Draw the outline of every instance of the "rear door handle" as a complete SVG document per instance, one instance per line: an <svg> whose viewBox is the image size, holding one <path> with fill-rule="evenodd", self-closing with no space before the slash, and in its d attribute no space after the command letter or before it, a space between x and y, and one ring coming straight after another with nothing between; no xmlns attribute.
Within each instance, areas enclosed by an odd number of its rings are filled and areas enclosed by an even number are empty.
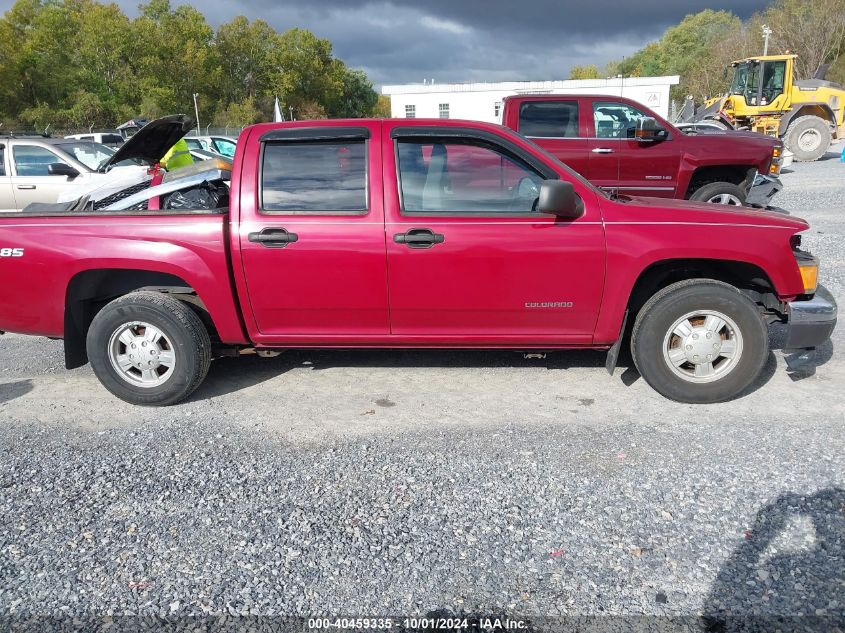
<svg viewBox="0 0 845 633"><path fill-rule="evenodd" d="M18 186L17 184L17 189L22 190L34 190L36 189L36 185L23 185L19 184Z"/></svg>
<svg viewBox="0 0 845 633"><path fill-rule="evenodd" d="M435 244L443 243L445 239L444 235L435 233L431 230L426 228L413 228L404 233L395 234L393 237L394 242L398 244L405 244L411 248L430 248Z"/></svg>
<svg viewBox="0 0 845 633"><path fill-rule="evenodd" d="M279 227L263 228L260 232L253 232L248 234L248 238L249 242L258 243L266 247L275 248L281 248L287 246L288 243L298 242L298 234L288 232L286 229Z"/></svg>
<svg viewBox="0 0 845 633"><path fill-rule="evenodd" d="M595 148L591 150L592 153L603 154L608 154L613 153L613 150L609 148Z"/></svg>

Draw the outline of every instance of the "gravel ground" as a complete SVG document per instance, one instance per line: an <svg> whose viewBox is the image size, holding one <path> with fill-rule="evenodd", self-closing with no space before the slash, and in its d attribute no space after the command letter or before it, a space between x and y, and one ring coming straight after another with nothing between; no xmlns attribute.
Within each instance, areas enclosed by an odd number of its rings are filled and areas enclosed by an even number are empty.
<svg viewBox="0 0 845 633"><path fill-rule="evenodd" d="M299 615L319 614L382 615L441 613L588 616L732 614L738 616L811 616L812 630L828 630L845 616L845 361L833 351L845 343L841 326L830 344L817 351L802 368L788 373L781 351L772 352L766 372L750 392L732 403L703 406L675 404L658 397L630 368L609 377L598 352L560 353L535 361L507 352L293 352L276 359L216 360L207 381L189 402L163 410L131 407L106 394L87 367L65 372L60 343L8 334L0 341L0 628L10 628L26 616L82 617L128 614L175 616L210 614ZM813 222L803 244L823 259L822 281L845 304L843 164L832 154L823 162L793 165L777 204ZM775 328L771 338L776 349L783 333Z"/></svg>

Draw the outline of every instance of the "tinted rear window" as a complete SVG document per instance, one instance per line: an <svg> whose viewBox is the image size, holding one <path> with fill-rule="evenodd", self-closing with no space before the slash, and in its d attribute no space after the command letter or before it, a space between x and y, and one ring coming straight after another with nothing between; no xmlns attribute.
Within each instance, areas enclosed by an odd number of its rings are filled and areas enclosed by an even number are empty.
<svg viewBox="0 0 845 633"><path fill-rule="evenodd" d="M264 146L262 169L262 209L267 212L312 213L338 212L343 213L364 213L367 207L366 172L366 146L364 141L269 143Z"/></svg>
<svg viewBox="0 0 845 633"><path fill-rule="evenodd" d="M538 101L521 104L519 114L519 132L530 137L578 137L578 129L579 113L577 101Z"/></svg>

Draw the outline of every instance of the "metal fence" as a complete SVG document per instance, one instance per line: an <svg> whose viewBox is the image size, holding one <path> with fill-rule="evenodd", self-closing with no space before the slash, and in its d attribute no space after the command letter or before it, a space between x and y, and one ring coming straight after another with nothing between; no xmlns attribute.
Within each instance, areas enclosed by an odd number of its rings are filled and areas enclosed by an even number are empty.
<svg viewBox="0 0 845 633"><path fill-rule="evenodd" d="M110 133L114 133L116 129L90 128L53 128L48 126L46 129L21 129L17 128L6 131L0 126L0 135L13 133L18 135L31 134L29 135L46 134L53 137L62 137L70 135L83 134ZM200 136L224 136L237 138L246 126L218 127L204 126L200 128ZM188 132L188 136L198 136L196 126Z"/></svg>

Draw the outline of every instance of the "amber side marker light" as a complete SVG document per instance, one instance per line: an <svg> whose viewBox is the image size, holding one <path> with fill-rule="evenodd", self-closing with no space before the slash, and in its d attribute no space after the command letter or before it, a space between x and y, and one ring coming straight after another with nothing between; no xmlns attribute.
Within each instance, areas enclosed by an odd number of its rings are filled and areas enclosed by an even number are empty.
<svg viewBox="0 0 845 633"><path fill-rule="evenodd" d="M782 162L782 149L779 147L774 147L772 152L773 160L770 166L770 174L778 175L779 174Z"/></svg>
<svg viewBox="0 0 845 633"><path fill-rule="evenodd" d="M812 294L816 292L818 281L818 262L814 262L812 263L803 263L799 264L799 268L803 282L804 288L806 294Z"/></svg>

